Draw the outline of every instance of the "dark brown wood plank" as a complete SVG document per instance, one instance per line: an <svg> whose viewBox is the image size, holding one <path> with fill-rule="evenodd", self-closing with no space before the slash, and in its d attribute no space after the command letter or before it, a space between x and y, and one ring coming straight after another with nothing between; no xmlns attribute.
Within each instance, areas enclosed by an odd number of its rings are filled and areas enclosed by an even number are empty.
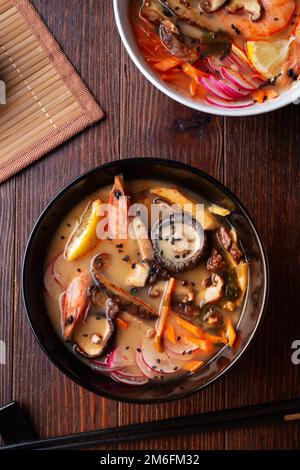
<svg viewBox="0 0 300 470"><path fill-rule="evenodd" d="M264 241L270 264L270 296L264 322L255 340L237 366L226 375L226 406L231 407L299 396L300 369L291 362L291 343L300 337L300 331L297 305L299 305L298 271L299 235L299 161L300 141L299 128L300 124L299 113L294 105L281 110L254 118L234 119L226 119L225 149L226 163L226 184L239 197L251 214ZM227 432L226 448L276 449L299 448L300 428L294 424L272 427L261 427L254 431L248 430Z"/></svg>
<svg viewBox="0 0 300 470"><path fill-rule="evenodd" d="M20 260L23 254L26 241L34 221L50 198L71 179L83 172L103 162L114 158L118 151L119 120L118 116L119 100L119 78L115 71L118 67L118 58L120 45L113 19L111 2L104 1L51 0L51 6L47 0L38 0L34 3L67 55L107 113L109 118L81 134L17 176L15 180L17 186L16 259ZM117 424L117 403L102 399L88 392L76 385L60 373L43 354L32 334L26 321L18 282L15 307L13 397L21 402L31 419L34 427L41 436L61 434L93 429L104 426L112 426ZM20 270L20 261L16 265L18 277Z"/></svg>
<svg viewBox="0 0 300 470"><path fill-rule="evenodd" d="M0 317L0 349L0 406L5 404L11 401L12 383L11 367L12 363L13 335L13 324L15 269L15 252L14 248L15 240L15 180L10 180L0 186L0 222L1 232L0 255Z"/></svg>
<svg viewBox="0 0 300 470"><path fill-rule="evenodd" d="M223 180L223 118L218 118L191 110L171 100L155 89L134 66L123 47L122 54L120 117L120 154L121 158L140 156L168 158L192 164L218 178ZM220 382L206 390L186 399L165 404L153 405L143 405L119 404L119 424L127 424L196 413L224 407L224 399ZM125 449L136 449L140 448L153 449L214 449L224 447L223 433L212 433L204 436L181 437L166 439L159 439L146 443L135 443L119 447Z"/></svg>

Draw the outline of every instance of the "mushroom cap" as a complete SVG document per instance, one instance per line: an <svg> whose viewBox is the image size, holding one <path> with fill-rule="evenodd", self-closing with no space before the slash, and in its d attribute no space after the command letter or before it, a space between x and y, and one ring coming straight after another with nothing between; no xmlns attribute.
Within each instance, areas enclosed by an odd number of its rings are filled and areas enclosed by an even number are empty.
<svg viewBox="0 0 300 470"><path fill-rule="evenodd" d="M157 221L154 225L151 232L151 237L153 246L157 260L162 266L172 272L182 272L194 267L202 261L206 253L207 241L206 233L200 223L194 219L191 215L184 212L176 212L165 218Z"/></svg>

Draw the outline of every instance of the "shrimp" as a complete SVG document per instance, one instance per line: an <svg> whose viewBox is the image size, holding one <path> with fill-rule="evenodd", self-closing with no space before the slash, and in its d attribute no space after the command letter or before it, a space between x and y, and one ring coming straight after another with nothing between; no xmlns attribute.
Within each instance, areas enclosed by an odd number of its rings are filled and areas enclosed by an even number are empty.
<svg viewBox="0 0 300 470"><path fill-rule="evenodd" d="M288 75L291 74L291 78L294 79L298 78L299 81L300 73L300 18L299 18L295 29L293 32L295 39L292 43L290 47L290 51L289 58L286 65L286 71Z"/></svg>
<svg viewBox="0 0 300 470"><path fill-rule="evenodd" d="M292 19L296 6L296 0L258 0L263 8L262 16L255 21L251 20L250 15L246 10L240 9L234 13L229 13L230 4L212 13L204 13L199 14L199 9L196 8L193 3L189 6L185 6L180 0L164 0L163 3L177 16L186 21L212 31L225 30L232 35L234 30L244 39L256 39L268 37L279 32L288 26Z"/></svg>
<svg viewBox="0 0 300 470"><path fill-rule="evenodd" d="M83 317L85 319L89 309L90 304L88 290L91 284L91 277L86 273L82 273L74 278L73 279L68 286L66 291L62 295L60 299L62 316L62 325L63 335L66 340L70 340L79 319Z"/></svg>
<svg viewBox="0 0 300 470"><path fill-rule="evenodd" d="M271 36L281 31L287 27L291 21L296 7L296 3L295 0L259 0L264 10L261 18L256 21L251 21L248 13L241 10L240 12L227 14L225 9L217 11L218 19L231 28L232 23L240 31L244 38L251 39L257 39Z"/></svg>

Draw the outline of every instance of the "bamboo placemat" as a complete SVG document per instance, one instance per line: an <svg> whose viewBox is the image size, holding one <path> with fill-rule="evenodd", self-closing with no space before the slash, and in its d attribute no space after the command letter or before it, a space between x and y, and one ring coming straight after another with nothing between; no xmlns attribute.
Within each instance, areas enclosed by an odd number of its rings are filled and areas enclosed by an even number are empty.
<svg viewBox="0 0 300 470"><path fill-rule="evenodd" d="M0 183L74 135L103 117L103 112L76 72L43 22L29 0L0 0L0 79L6 81L7 99L7 104L0 107Z"/></svg>

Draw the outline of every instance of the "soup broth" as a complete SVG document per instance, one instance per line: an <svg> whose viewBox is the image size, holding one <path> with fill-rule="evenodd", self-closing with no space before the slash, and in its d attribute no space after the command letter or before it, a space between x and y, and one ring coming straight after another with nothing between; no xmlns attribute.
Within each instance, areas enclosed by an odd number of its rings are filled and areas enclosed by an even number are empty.
<svg viewBox="0 0 300 470"><path fill-rule="evenodd" d="M162 80L168 83L183 94L196 100L204 100L213 105L228 108L248 107L256 103L262 103L269 99L275 99L299 79L300 69L300 23L299 18L300 0L273 1L256 0L252 2L220 1L203 2L196 0L186 2L179 0L134 0L130 2L132 22L138 43L145 58Z"/></svg>
<svg viewBox="0 0 300 470"><path fill-rule="evenodd" d="M175 187L165 181L152 180L124 181L121 175L116 177L113 187L100 188L77 205L61 223L52 240L45 263L44 284L46 307L54 327L65 343L79 358L89 364L96 372L106 374L115 380L126 384L142 386L150 381L161 383L195 373L216 356L223 347L233 347L238 333L237 326L247 294L248 284L248 262L239 240L239 236L228 220L230 210L189 191L185 188Z"/></svg>

